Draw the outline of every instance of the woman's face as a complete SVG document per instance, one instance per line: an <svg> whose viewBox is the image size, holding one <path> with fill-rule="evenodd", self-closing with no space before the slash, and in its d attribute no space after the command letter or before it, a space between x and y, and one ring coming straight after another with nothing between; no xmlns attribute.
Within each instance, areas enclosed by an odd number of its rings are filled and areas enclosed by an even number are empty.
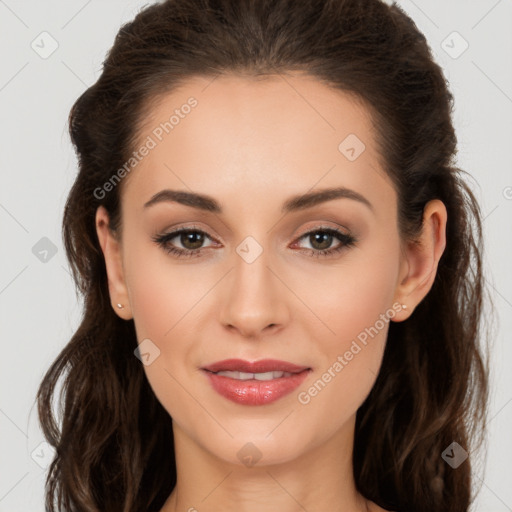
<svg viewBox="0 0 512 512"><path fill-rule="evenodd" d="M369 113L349 96L304 76L293 75L259 80L240 77L196 78L166 97L149 113L139 139L138 154L123 184L121 245L122 281L126 291L125 309L118 313L133 318L145 365L144 369L155 394L181 431L201 448L223 460L239 464L246 463L246 454L268 464L289 461L327 441L338 433L351 430L356 412L371 390L379 371L390 321L405 319L399 303L408 301L397 293L404 269L397 223L397 195L380 165ZM203 368L228 358L247 361L278 360L307 369L299 375L245 375L237 373L214 375ZM351 192L312 199L320 191L343 188ZM255 370L276 370L286 367L279 363L274 367L262 367ZM175 196L161 191L182 191L181 201ZM187 227L189 234L170 235Z"/></svg>

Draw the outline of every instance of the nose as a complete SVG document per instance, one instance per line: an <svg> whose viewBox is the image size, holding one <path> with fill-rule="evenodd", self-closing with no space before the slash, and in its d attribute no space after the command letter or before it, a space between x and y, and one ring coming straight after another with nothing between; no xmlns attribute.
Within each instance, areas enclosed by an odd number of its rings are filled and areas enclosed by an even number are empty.
<svg viewBox="0 0 512 512"><path fill-rule="evenodd" d="M270 261L264 250L255 260L250 263L237 254L234 259L234 268L226 278L223 303L221 311L221 322L226 329L237 332L242 336L248 338L258 338L282 329L287 323L289 319L288 299L292 294L279 278L277 270L269 266Z"/></svg>

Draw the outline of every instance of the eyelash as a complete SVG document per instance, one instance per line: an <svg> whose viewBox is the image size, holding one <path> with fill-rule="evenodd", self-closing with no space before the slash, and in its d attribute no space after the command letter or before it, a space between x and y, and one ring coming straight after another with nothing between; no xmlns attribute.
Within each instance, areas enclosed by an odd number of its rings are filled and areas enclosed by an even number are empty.
<svg viewBox="0 0 512 512"><path fill-rule="evenodd" d="M332 249L317 250L311 249L303 249L300 251L307 251L311 257L321 257L334 255L346 248L350 248L356 244L358 240L353 236L342 232L334 228L324 228L320 227L316 229L305 233L296 240L300 240L313 234L322 233L326 233L333 236L342 242L339 246ZM179 249L169 245L169 241L183 233L200 233L205 235L211 239L208 234L201 230L193 228L182 228L172 232L154 236L153 241L163 248L167 252L178 258L185 258L199 256L204 248L194 249Z"/></svg>

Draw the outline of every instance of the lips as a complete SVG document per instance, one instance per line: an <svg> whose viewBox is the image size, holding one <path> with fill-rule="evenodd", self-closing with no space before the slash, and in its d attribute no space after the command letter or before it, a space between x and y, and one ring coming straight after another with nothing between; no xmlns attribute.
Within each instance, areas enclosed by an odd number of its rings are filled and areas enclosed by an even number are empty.
<svg viewBox="0 0 512 512"><path fill-rule="evenodd" d="M238 359L231 359L217 362L202 368L214 390L227 399L238 404L247 405L263 405L271 403L290 393L303 382L311 370L309 367L296 365L288 362L276 360L265 360L250 362Z"/></svg>
<svg viewBox="0 0 512 512"><path fill-rule="evenodd" d="M285 372L290 373L299 373L310 368L305 366L300 366L284 361L268 359L252 362L239 359L226 359L204 367L202 369L215 373L222 371L235 371L247 373Z"/></svg>

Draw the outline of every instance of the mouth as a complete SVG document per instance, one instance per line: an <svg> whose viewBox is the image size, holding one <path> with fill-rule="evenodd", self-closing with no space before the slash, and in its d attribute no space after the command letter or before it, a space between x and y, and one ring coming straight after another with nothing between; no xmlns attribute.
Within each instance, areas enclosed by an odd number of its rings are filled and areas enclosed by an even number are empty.
<svg viewBox="0 0 512 512"><path fill-rule="evenodd" d="M289 394L300 385L312 370L310 367L296 365L288 362L276 360L264 360L253 362L245 361L238 359L231 359L217 362L202 368L214 390L222 396L238 404L247 405L263 405L271 403Z"/></svg>

